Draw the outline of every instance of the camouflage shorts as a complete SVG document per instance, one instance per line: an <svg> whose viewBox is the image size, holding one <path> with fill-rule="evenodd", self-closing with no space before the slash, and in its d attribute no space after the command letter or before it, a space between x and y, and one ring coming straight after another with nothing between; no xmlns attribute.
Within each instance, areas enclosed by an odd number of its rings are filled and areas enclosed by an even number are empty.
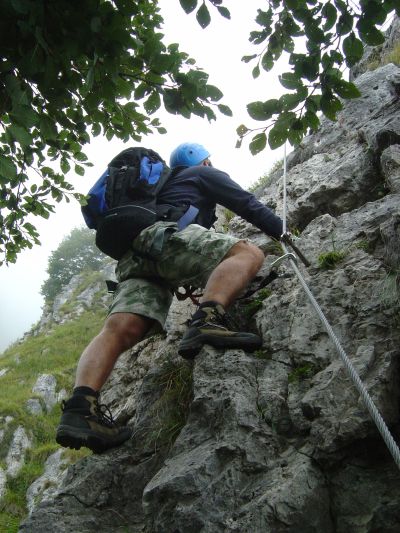
<svg viewBox="0 0 400 533"><path fill-rule="evenodd" d="M155 319L163 328L173 296L172 289L188 285L196 287L204 287L211 273L229 251L240 240L232 236L206 229L193 223L181 231L177 231L177 224L172 222L159 222L144 230L133 242L132 247L134 251L129 251L119 262L116 269L116 274L119 284L108 314L123 312L134 313Z"/></svg>

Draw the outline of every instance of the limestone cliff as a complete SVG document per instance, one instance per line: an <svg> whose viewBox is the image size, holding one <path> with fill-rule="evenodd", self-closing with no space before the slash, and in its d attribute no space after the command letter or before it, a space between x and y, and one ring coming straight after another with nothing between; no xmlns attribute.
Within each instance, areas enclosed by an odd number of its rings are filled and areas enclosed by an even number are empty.
<svg viewBox="0 0 400 533"><path fill-rule="evenodd" d="M263 338L263 349L252 355L239 351L204 348L191 366L179 358L176 351L180 330L191 309L174 304L166 337L151 337L121 357L102 397L122 421L134 428L132 441L101 455L88 457L69 468L57 493L37 506L21 528L21 532L88 533L132 532L161 533L263 533L267 532L318 533L398 533L400 520L400 474L342 365L331 342L288 264L278 267L281 275L266 291L236 305L231 314L240 325L260 330ZM319 131L306 139L288 158L288 223L299 231L298 245L312 263L301 270L394 436L399 441L400 237L400 68L390 64L361 75L355 80L364 96L346 104L336 123L324 121ZM275 244L250 225L235 217L231 223L231 231L258 244L266 253L265 271L280 253ZM280 213L282 208L282 172L277 172L260 197Z"/></svg>

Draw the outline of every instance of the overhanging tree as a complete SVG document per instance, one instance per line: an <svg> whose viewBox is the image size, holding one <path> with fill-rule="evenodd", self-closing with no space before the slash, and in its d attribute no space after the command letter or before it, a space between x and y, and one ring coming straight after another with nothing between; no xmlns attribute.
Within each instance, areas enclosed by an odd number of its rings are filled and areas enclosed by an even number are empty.
<svg viewBox="0 0 400 533"><path fill-rule="evenodd" d="M163 21L159 13L156 0L87 0L78 3L67 0L0 0L0 257L13 263L19 251L39 242L37 230L30 219L32 214L47 218L57 202L72 197L83 200L64 178L69 169L82 176L86 167L91 165L82 149L91 136L104 134L108 140L115 136L124 141L131 139L139 141L143 135L152 131L165 132L158 118L151 118L162 105L171 113L180 114L188 118L193 114L214 120L216 109L225 114L231 115L229 107L218 103L222 96L221 91L208 83L208 74L195 66L195 62L175 44L165 45L160 30Z"/></svg>
<svg viewBox="0 0 400 533"><path fill-rule="evenodd" d="M157 0L87 0L78 4L65 0L0 0L0 224L0 253L9 261L14 262L18 252L38 241L37 229L26 218L33 214L48 218L54 203L73 196L81 199L63 177L71 168L80 175L90 163L82 150L91 134L139 141L143 135L155 130L165 132L158 119L150 117L163 105L167 111L189 117L193 114L213 120L216 110L231 116L230 108L219 103L222 92L208 83L207 73L195 67L195 62L175 44L165 46L160 28L163 22L157 7ZM270 0L263 3L256 16L257 30L250 33L250 41L257 47L255 52L242 58L247 63L253 62L253 77L258 78L262 71L269 72L284 52L288 54L291 70L279 78L286 91L280 98L248 103L249 116L263 124L256 130L241 124L237 129L240 145L243 138L253 134L249 149L254 155L267 147L276 148L288 140L293 145L299 143L307 132L318 128L321 112L333 121L342 106L341 98L354 98L360 95L355 85L343 79L342 68L353 65L361 58L364 44L375 45L382 43L384 38L379 28L392 12L400 13L399 0L333 0ZM210 25L212 8L228 19L231 15L222 0L178 0L186 13L194 12L202 29ZM306 42L306 53L297 46ZM32 183L32 172L36 173L37 181Z"/></svg>
<svg viewBox="0 0 400 533"><path fill-rule="evenodd" d="M243 57L242 61L253 64L252 76L257 79L263 71L270 72L284 52L288 55L290 70L279 77L282 87L287 90L280 98L248 103L247 108L250 117L263 123L260 128L253 129L241 124L237 129L240 147L243 137L253 135L249 148L253 154L260 152L268 145L274 149L284 144L287 139L292 145L298 144L306 133L318 129L321 112L332 121L343 106L341 99L358 98L360 94L356 86L343 78L344 67L351 67L361 59L365 45L378 45L384 43L384 36L379 29L394 11L400 16L400 0L270 0L260 3L256 18L257 30L251 32L249 39L256 47L256 52ZM203 0L179 0L187 14L196 10L196 17L201 27L205 28L211 21L210 11ZM227 13L222 0L210 0L225 17Z"/></svg>

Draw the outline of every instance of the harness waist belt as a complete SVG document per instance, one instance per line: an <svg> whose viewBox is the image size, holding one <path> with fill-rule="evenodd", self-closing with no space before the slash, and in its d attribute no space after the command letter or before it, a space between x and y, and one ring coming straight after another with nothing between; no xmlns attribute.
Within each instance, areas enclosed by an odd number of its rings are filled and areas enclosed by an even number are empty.
<svg viewBox="0 0 400 533"><path fill-rule="evenodd" d="M188 209L177 222L178 227L178 231L180 231L186 228L189 224L193 222L199 212L199 209L192 205L188 208Z"/></svg>

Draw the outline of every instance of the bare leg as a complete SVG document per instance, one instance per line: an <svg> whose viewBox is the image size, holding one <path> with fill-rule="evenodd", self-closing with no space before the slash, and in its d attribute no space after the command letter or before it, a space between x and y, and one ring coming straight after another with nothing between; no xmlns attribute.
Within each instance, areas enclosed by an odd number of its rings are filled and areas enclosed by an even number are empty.
<svg viewBox="0 0 400 533"><path fill-rule="evenodd" d="M90 343L82 354L78 364L76 377L75 386L86 386L91 388L98 392L104 384L111 372L120 354L133 346L142 339L152 325L154 321L140 315L128 313L117 313L109 316L106 320L102 330Z"/></svg>
<svg viewBox="0 0 400 533"><path fill-rule="evenodd" d="M250 282L256 275L263 263L264 259L264 254L258 247L246 241L240 241L233 247L211 274L206 285L201 302L215 301L221 304L225 307L229 307L240 293Z"/></svg>

